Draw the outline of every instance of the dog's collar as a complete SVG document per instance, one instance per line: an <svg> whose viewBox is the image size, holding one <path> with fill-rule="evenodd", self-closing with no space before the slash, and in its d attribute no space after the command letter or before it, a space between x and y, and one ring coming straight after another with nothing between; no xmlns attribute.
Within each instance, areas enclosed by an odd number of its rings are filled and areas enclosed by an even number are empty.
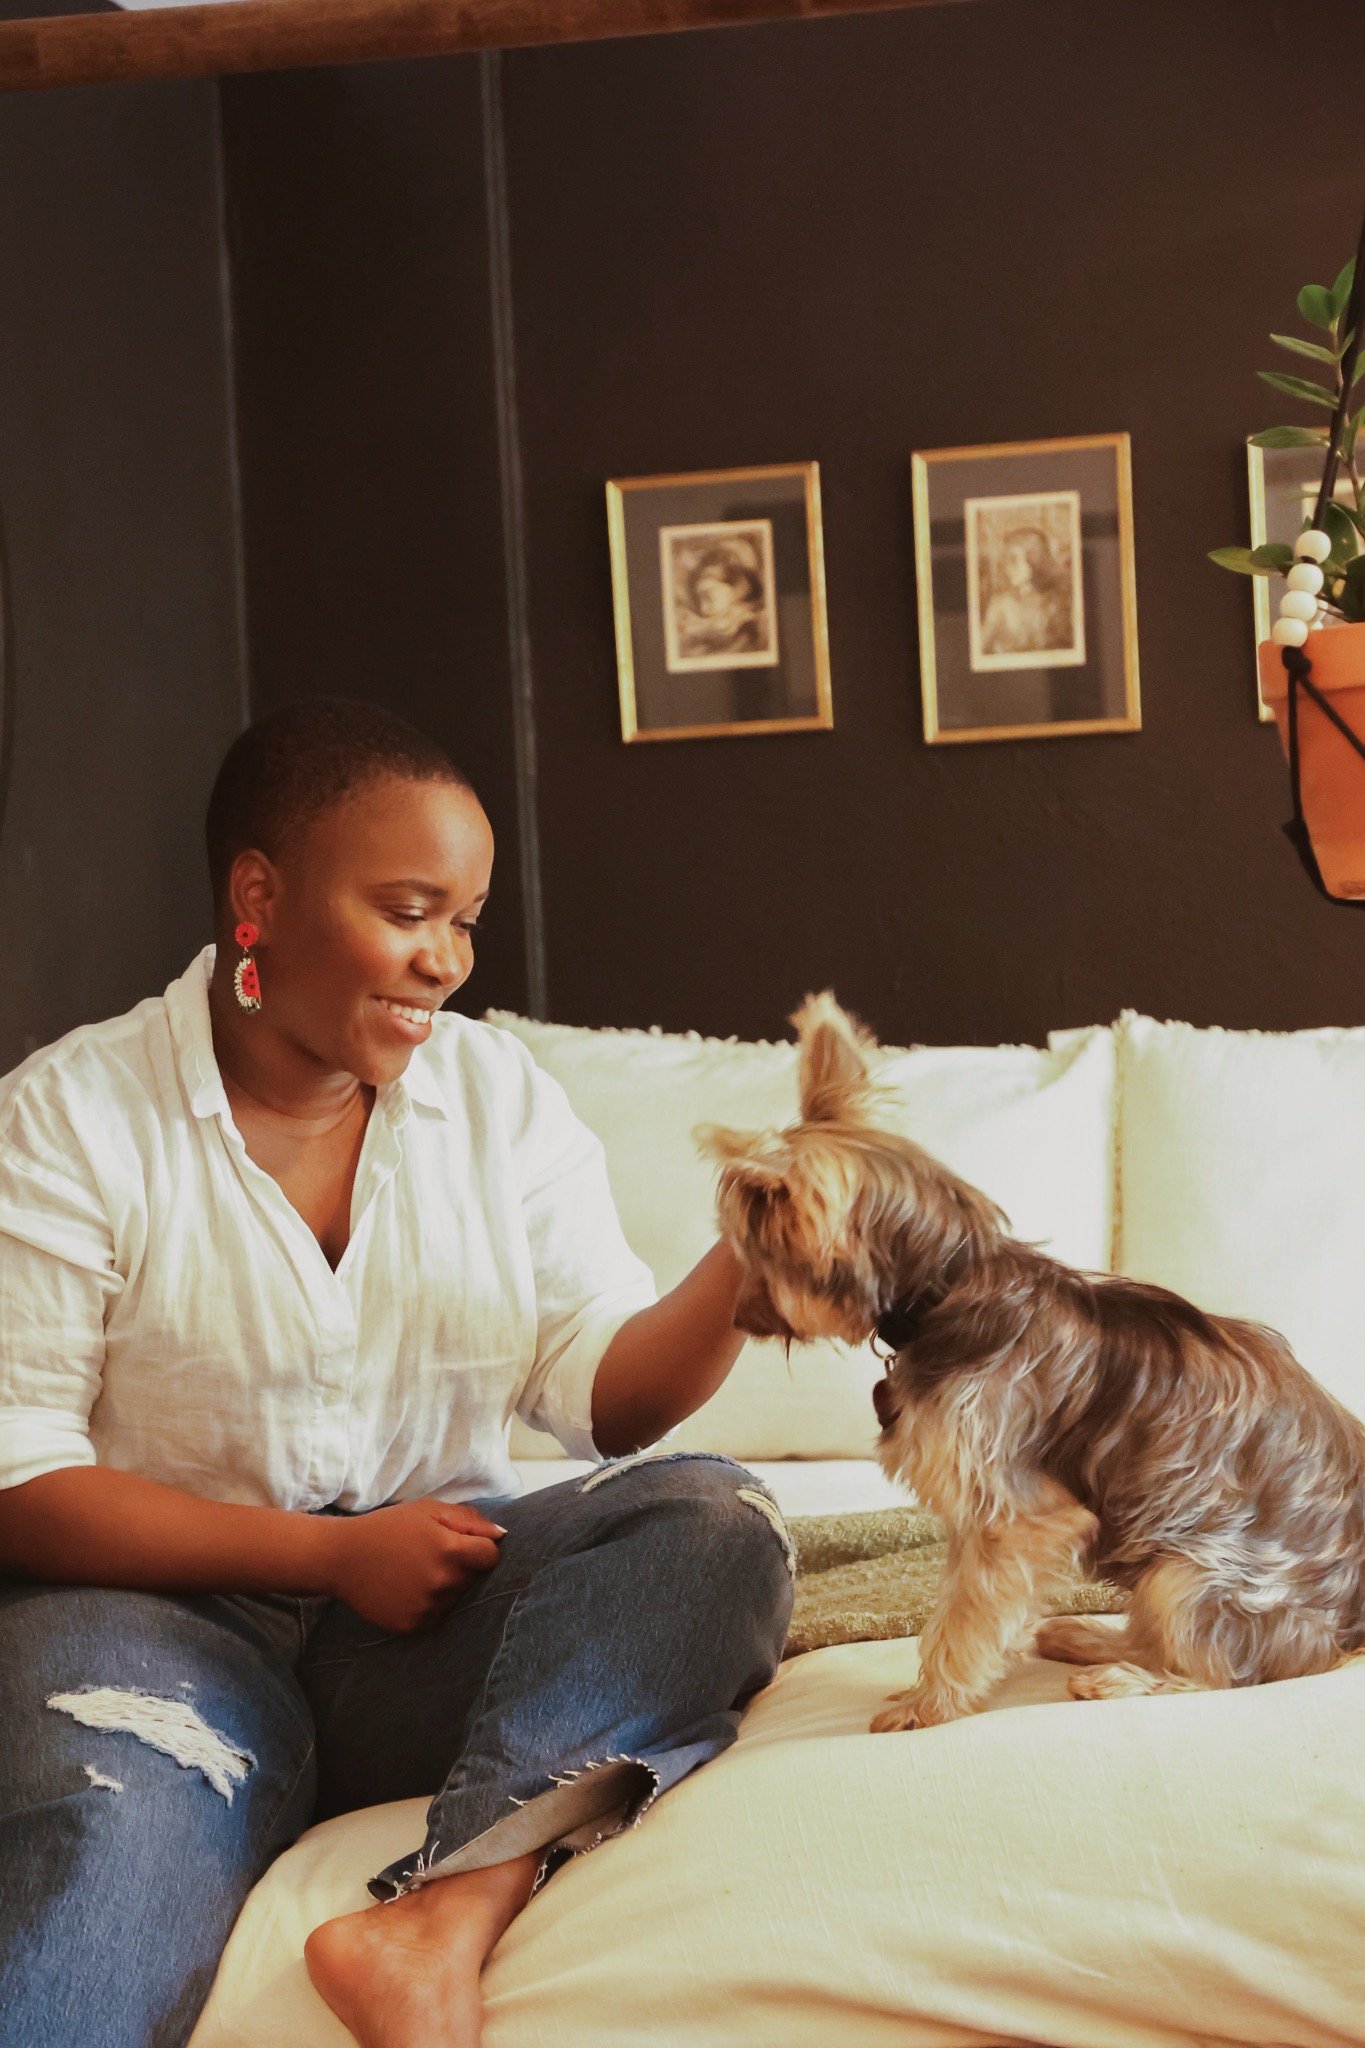
<svg viewBox="0 0 1365 2048"><path fill-rule="evenodd" d="M880 1345L886 1348L877 1354L888 1360L907 1347L918 1334L925 1314L942 1298L927 1292L917 1296L903 1296L889 1306L878 1318L874 1328L872 1340L874 1350Z"/></svg>
<svg viewBox="0 0 1365 2048"><path fill-rule="evenodd" d="M912 1343L919 1333L926 1315L938 1306L950 1291L966 1262L966 1243L959 1245L946 1263L935 1285L918 1293L901 1295L880 1314L875 1324L871 1340L875 1351L879 1343L886 1348L877 1354L888 1361Z"/></svg>

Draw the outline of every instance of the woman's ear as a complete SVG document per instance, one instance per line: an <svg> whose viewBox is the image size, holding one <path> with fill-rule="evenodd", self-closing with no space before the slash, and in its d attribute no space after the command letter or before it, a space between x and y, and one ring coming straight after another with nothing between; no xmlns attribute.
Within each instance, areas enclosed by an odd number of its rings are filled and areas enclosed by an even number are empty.
<svg viewBox="0 0 1365 2048"><path fill-rule="evenodd" d="M227 898L232 926L246 920L256 926L262 943L269 944L272 923L279 892L278 872L273 862L259 849L249 849L239 854L233 862L229 875Z"/></svg>
<svg viewBox="0 0 1365 2048"><path fill-rule="evenodd" d="M797 1032L800 1051L799 1090L802 1117L808 1122L857 1120L870 1104L874 1094L871 1059L877 1043L870 1033L838 1004L831 991L808 996L791 1020Z"/></svg>

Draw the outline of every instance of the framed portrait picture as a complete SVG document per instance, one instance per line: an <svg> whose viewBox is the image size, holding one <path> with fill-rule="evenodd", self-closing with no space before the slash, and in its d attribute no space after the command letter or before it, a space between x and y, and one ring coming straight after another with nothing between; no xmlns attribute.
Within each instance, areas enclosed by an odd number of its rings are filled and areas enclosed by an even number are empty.
<svg viewBox="0 0 1365 2048"><path fill-rule="evenodd" d="M818 465L807 464L617 479L606 484L622 735L626 742L830 728L832 720L824 584Z"/></svg>
<svg viewBox="0 0 1365 2048"><path fill-rule="evenodd" d="M915 452L912 463L921 682L926 742L936 744L1141 729L1129 438L1118 434Z"/></svg>
<svg viewBox="0 0 1365 2048"><path fill-rule="evenodd" d="M1255 548L1272 541L1292 544L1314 513L1324 467L1325 448L1262 449L1247 441L1251 547ZM1271 581L1263 576L1251 577L1255 645L1270 637L1273 624ZM1258 718L1271 724L1275 720L1261 693L1259 670L1253 647L1253 662ZM1354 510L1355 498L1348 472L1337 478L1336 495Z"/></svg>

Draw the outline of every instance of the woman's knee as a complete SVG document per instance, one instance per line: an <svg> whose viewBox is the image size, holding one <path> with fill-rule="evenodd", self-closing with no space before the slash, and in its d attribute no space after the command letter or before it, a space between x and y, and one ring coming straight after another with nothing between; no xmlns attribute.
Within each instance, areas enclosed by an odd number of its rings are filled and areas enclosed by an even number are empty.
<svg viewBox="0 0 1365 2048"><path fill-rule="evenodd" d="M795 1550L783 1515L769 1489L747 1468L721 1453L665 1453L601 1467L583 1482L583 1489L610 1495L617 1486L625 1490L617 1498L645 1511L646 1527L653 1523L656 1540L685 1560L693 1571L704 1562L733 1572L736 1593L748 1585L760 1598L769 1579L788 1590L795 1575Z"/></svg>
<svg viewBox="0 0 1365 2048"><path fill-rule="evenodd" d="M246 1891L312 1815L312 1731L270 1662L188 1604L149 1594L36 1586L7 1589L0 1598L0 1715L7 1735L0 1757L0 1953L9 1953L0 2002L25 2014L25 2041L44 2042L53 1971L65 1972L66 2024L90 2022L89 2040L172 2041L171 2015L205 1991ZM94 2019L112 1971L122 1969L126 2028ZM170 1900L189 1897L189 1915L169 1912Z"/></svg>

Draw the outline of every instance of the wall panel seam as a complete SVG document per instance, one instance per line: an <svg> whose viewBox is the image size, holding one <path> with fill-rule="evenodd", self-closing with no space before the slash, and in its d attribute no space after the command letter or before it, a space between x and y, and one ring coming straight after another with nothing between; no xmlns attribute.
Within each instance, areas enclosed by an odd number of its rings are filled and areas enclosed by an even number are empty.
<svg viewBox="0 0 1365 2048"><path fill-rule="evenodd" d="M229 231L226 164L221 78L211 83L213 160L215 185L218 278L224 345L228 483L232 539L232 580L237 661L239 720L243 729L251 722L252 708L246 568L246 546L237 367L237 341Z"/></svg>
<svg viewBox="0 0 1365 2048"><path fill-rule="evenodd" d="M501 52L491 50L480 57L480 73L494 387L497 417L499 482L505 578L519 852L528 1010L533 1017L548 1017L548 1002L538 799L538 765L524 501L524 474L517 390L515 332Z"/></svg>

